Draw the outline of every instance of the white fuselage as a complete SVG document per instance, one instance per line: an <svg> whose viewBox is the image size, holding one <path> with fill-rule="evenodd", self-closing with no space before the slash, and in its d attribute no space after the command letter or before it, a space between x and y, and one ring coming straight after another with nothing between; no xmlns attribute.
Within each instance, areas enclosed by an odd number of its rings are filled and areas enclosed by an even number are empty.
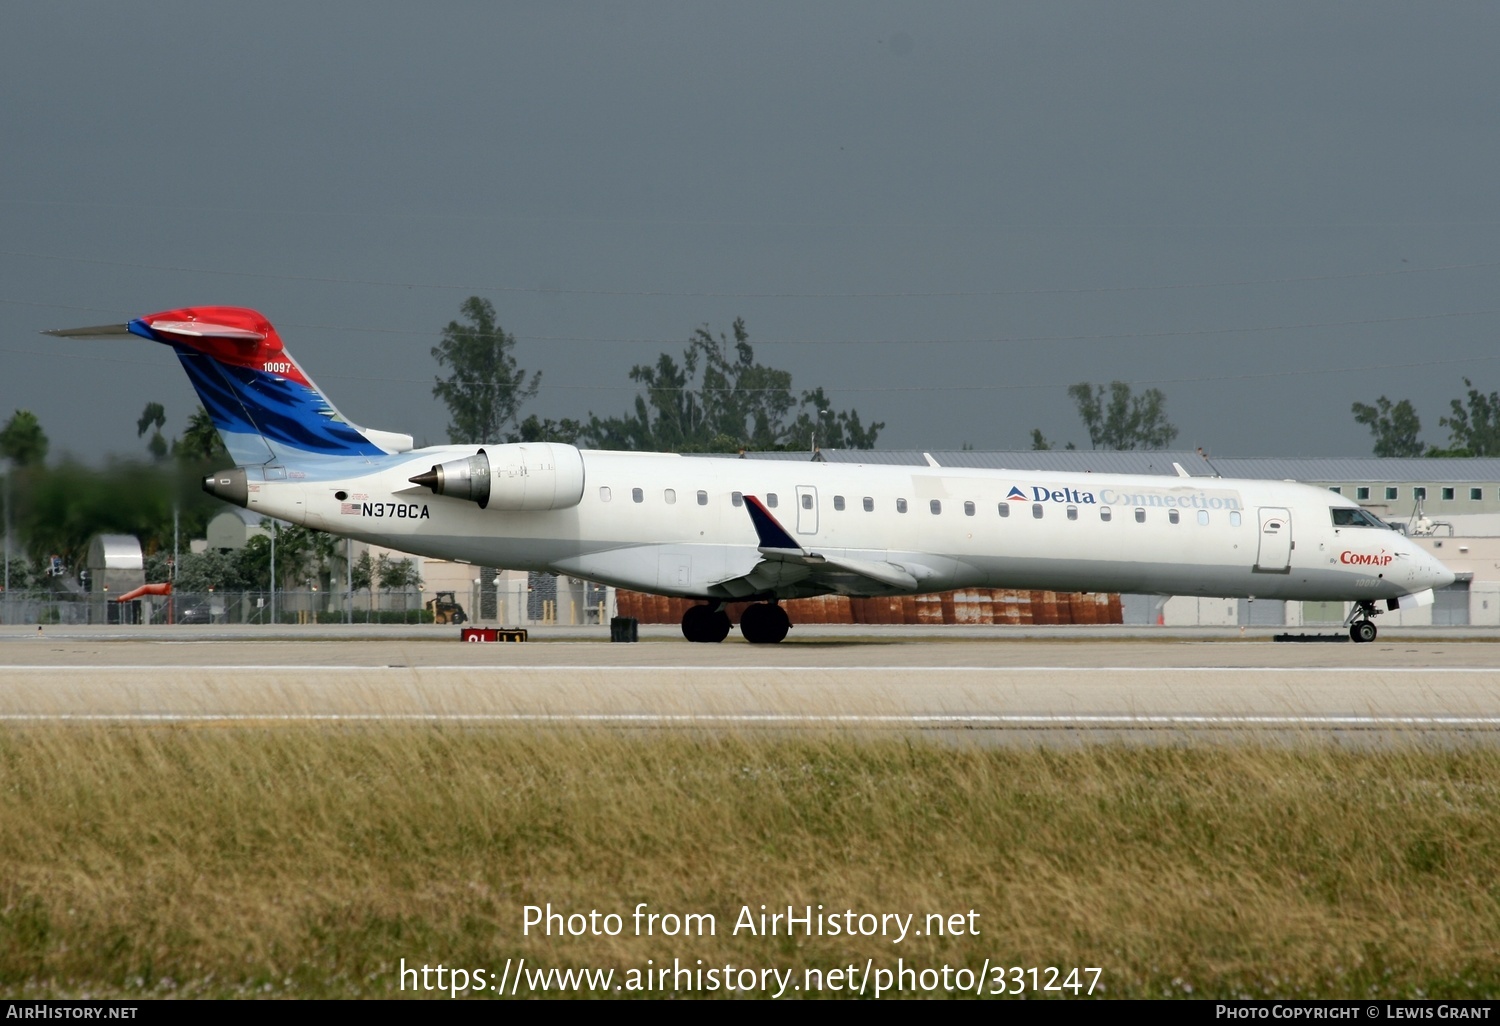
<svg viewBox="0 0 1500 1026"><path fill-rule="evenodd" d="M707 599L788 598L831 590L805 581L767 590L752 573L764 554L740 496L756 496L806 552L904 570L923 592L969 586L1347 601L1395 598L1451 583L1453 574L1400 533L1378 526L1335 526L1332 508L1353 509L1353 502L1325 490L1291 482L842 464L584 451L582 497L562 508L518 512L487 508L409 482L436 464L472 455L475 446L448 446L289 472L249 467L249 510L411 553L512 569L546 570L642 591ZM849 594L891 592L845 584L837 589Z"/></svg>

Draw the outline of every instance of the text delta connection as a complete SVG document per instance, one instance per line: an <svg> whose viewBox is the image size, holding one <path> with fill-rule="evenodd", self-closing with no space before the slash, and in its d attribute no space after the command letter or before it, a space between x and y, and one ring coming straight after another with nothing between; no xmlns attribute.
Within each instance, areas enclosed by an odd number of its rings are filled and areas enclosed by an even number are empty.
<svg viewBox="0 0 1500 1026"><path fill-rule="evenodd" d="M1077 505L1095 504L1113 506L1132 506L1215 510L1243 510L1243 505L1236 493L1213 493L1205 491L1151 491L1125 492L1107 487L1094 491L1068 487L1051 489L1039 486L1032 486L1026 490L1014 485L1006 495L1007 501L1027 501L1041 503L1069 503Z"/></svg>

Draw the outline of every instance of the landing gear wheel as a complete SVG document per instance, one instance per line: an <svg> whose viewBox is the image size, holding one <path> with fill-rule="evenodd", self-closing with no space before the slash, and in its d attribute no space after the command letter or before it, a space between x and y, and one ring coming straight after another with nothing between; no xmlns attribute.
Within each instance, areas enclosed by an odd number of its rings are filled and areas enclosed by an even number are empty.
<svg viewBox="0 0 1500 1026"><path fill-rule="evenodd" d="M1369 643L1375 641L1377 634L1377 629L1374 623L1368 620L1359 620L1350 625L1349 633L1352 640L1357 643Z"/></svg>
<svg viewBox="0 0 1500 1026"><path fill-rule="evenodd" d="M722 642L727 636L731 628L730 620L726 613L709 605L699 605L688 608L682 620L682 633L689 642L712 643Z"/></svg>
<svg viewBox="0 0 1500 1026"><path fill-rule="evenodd" d="M791 628L790 618L780 606L763 603L758 603L746 607L741 617L740 628L745 640L753 644L772 644L782 642Z"/></svg>

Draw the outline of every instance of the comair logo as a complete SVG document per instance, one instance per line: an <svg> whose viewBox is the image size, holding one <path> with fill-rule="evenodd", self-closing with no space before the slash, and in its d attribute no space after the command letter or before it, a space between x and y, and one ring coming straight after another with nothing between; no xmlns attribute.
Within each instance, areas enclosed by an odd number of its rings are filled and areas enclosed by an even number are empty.
<svg viewBox="0 0 1500 1026"><path fill-rule="evenodd" d="M1385 566L1392 562L1393 556L1383 551L1379 554L1358 553L1346 550L1340 553L1339 559L1341 563L1351 565L1362 565Z"/></svg>

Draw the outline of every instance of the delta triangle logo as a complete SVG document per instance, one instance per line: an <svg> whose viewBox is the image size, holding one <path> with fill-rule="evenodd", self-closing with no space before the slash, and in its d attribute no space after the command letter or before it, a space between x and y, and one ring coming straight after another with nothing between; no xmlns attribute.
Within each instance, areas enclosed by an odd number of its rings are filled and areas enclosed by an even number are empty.
<svg viewBox="0 0 1500 1026"><path fill-rule="evenodd" d="M1007 501L1017 500L1026 501L1027 497L1018 487L1013 486L1010 490L1006 497Z"/></svg>

